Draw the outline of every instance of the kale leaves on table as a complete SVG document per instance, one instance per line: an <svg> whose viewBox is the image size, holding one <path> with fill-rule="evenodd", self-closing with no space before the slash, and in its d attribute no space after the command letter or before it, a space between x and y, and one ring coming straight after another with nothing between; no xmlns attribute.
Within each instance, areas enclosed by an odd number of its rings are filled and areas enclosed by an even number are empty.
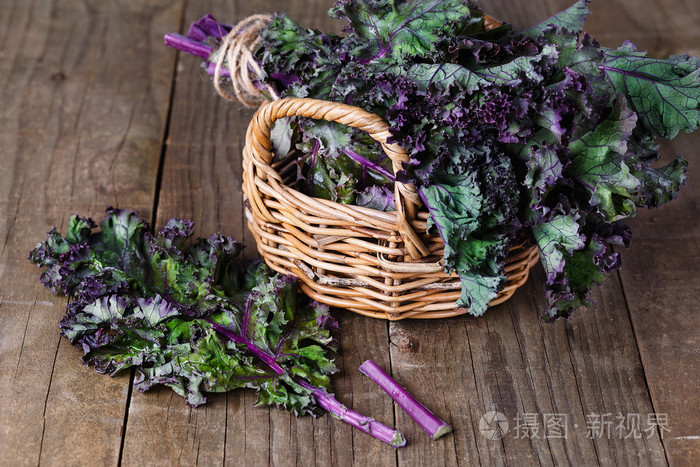
<svg viewBox="0 0 700 467"><path fill-rule="evenodd" d="M696 130L700 122L700 60L686 55L654 60L628 43L617 49L604 48L583 31L588 0L578 0L572 7L531 28L516 32L508 23L487 31L484 14L472 0L337 0L330 15L349 22L341 36L303 28L284 14L275 14L263 32L254 55L262 68L259 85L274 87L280 96L308 97L351 104L380 115L391 125L392 141L407 149L410 159L398 174L390 174L380 147L363 137L357 129L297 117L282 124L290 131L275 131L272 144L302 150L295 187L315 196L382 209L395 209L392 186L395 181L415 184L430 215L429 226L443 238L446 270L458 272L464 286L458 304L480 316L505 283L504 262L514 241L525 233L539 246L549 304L542 314L545 319L567 316L578 306L590 304L588 292L621 264L611 245L629 245L630 229L621 222L635 215L638 207L656 207L674 198L685 177L687 162L680 156L660 168L657 140ZM183 50L206 45L214 58L221 38L205 33L169 43Z"/></svg>
<svg viewBox="0 0 700 467"><path fill-rule="evenodd" d="M193 234L191 222L173 219L157 235L152 235L147 224L130 211L109 209L97 232L92 231L96 226L91 220L72 215L65 238L54 230L30 254L31 261L45 268L40 280L54 293L70 294L74 298L60 324L61 331L73 344L83 348L85 363L94 365L99 372L113 375L128 367L136 367L135 388L145 390L158 383L169 386L193 405L205 403L203 392L222 392L241 387L256 388L259 396L258 403L282 406L299 414L316 410L309 391L294 380L298 376L318 387L329 388L329 375L337 370L328 354L336 345L328 330L335 324L326 307L296 295L295 279L289 276L272 275L260 262L245 263L237 258L243 246L232 238L215 234L185 247L185 241Z"/></svg>
<svg viewBox="0 0 700 467"><path fill-rule="evenodd" d="M273 274L261 261L245 262L237 258L243 246L232 238L217 234L189 243L194 228L192 221L172 219L154 236L148 225L132 211L109 208L99 230L91 219L71 215L65 238L54 229L30 253L29 260L45 269L40 279L51 292L68 294L73 298L60 324L61 333L84 351L83 362L94 365L98 372L113 375L127 368L135 368L134 388L144 391L158 384L167 385L194 407L206 402L203 392L224 392L238 388L251 388L257 391L258 403L282 407L298 415L329 412L335 417L395 447L403 446L406 442L401 433L345 407L328 392L330 375L338 371L328 353L336 350L336 342L329 332L338 326L326 307L297 293L296 277Z"/></svg>

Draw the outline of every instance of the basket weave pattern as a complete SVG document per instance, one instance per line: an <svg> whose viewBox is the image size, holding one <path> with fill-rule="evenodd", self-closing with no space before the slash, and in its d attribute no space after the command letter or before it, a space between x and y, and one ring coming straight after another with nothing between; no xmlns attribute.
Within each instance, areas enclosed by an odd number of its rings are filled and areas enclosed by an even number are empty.
<svg viewBox="0 0 700 467"><path fill-rule="evenodd" d="M259 252L272 269L299 277L302 290L313 299L326 304L343 308L368 316L393 320L408 318L441 318L467 313L466 309L457 308L455 303L462 291L458 276L444 273L443 244L440 237L426 233L428 215L412 185L395 182L396 211L385 212L311 197L286 186L285 177L294 175L296 168L294 154L274 162L270 132L276 119L298 116L335 122L362 130L380 144L397 172L408 159L406 152L397 144L388 144L389 126L379 116L349 105L312 99L287 98L264 104L254 116L248 128L243 155L243 189L246 199L249 226L255 238ZM530 268L539 260L537 247L520 245L512 248L505 267L509 282L490 305L504 302L527 280Z"/></svg>

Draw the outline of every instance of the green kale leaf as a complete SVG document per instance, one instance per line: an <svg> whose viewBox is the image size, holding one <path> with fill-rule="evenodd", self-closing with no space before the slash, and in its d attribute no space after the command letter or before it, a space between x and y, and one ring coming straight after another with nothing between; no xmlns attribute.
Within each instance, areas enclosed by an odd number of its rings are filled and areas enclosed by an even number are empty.
<svg viewBox="0 0 700 467"><path fill-rule="evenodd" d="M157 383L170 387L194 406L205 403L204 392L222 392L241 387L254 388L258 393L258 403L285 407L297 414L318 413L319 408L311 396L312 390L300 384L301 379L322 390L329 387L329 376L337 370L328 354L337 347L329 331L336 326L326 307L297 295L296 278L273 274L260 262L245 263L237 259L243 246L231 238L216 234L185 246L194 231L192 222L173 219L156 235L152 235L147 224L130 211L109 208L98 232L90 219L71 216L65 239L53 230L30 254L30 261L47 268L41 279L51 291L69 294L74 298L60 324L61 331L73 344L84 349L84 363L94 365L98 372L113 375L129 367L136 368L135 388L145 391Z"/></svg>

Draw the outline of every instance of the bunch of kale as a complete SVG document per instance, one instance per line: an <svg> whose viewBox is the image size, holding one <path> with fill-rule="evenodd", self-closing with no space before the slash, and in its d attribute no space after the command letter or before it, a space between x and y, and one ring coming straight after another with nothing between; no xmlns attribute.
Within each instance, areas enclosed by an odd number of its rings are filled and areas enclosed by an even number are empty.
<svg viewBox="0 0 700 467"><path fill-rule="evenodd" d="M325 306L297 294L296 277L273 274L260 261L244 262L238 258L243 246L232 238L217 234L188 243L193 231L192 221L172 219L156 234L132 211L108 208L99 230L91 219L72 215L64 238L53 228L29 255L30 261L45 269L40 280L51 292L70 295L72 299L60 324L61 333L84 351L83 361L112 376L127 368L135 368L134 388L144 391L158 384L168 386L194 406L205 403L204 392L224 392L238 388L252 388L258 392L258 403L282 407L298 415L306 414L319 415L324 411L394 447L406 445L401 433L344 406L329 391L329 376L338 370L329 354L336 350L336 342L329 331L338 327Z"/></svg>
<svg viewBox="0 0 700 467"><path fill-rule="evenodd" d="M109 208L98 232L90 219L72 216L65 237L54 230L30 254L31 261L46 269L40 279L49 290L74 297L60 324L62 334L85 351L84 362L95 366L99 372L113 375L126 368L136 367L135 388L144 391L157 384L169 386L194 406L206 402L202 392L223 392L236 388L245 387L257 389L260 404L280 405L298 414L318 412L319 408L311 396L314 388L329 388L329 375L337 371L327 352L337 346L328 329L337 327L326 307L297 295L295 277L271 275L260 262L244 262L237 258L243 246L231 238L216 234L185 247L185 242L192 234L193 222L173 219L156 235L151 234L149 226L130 211Z"/></svg>
<svg viewBox="0 0 700 467"><path fill-rule="evenodd" d="M406 149L411 159L395 177L380 147L359 131L336 124L299 118L276 124L272 142L283 156L290 147L303 151L295 187L318 197L385 210L395 209L392 185L396 180L415 185L430 215L428 226L443 238L446 270L459 273L463 286L459 304L480 316L505 283L504 261L512 244L525 234L537 242L546 274L546 289L549 305L542 315L547 319L569 315L575 307L590 303L587 292L621 264L611 245L629 245L630 229L620 221L635 215L638 206L654 207L674 198L685 177L687 163L680 156L660 169L651 165L659 158L657 140L697 129L700 118L700 60L685 55L653 60L627 43L617 50L604 48L582 31L588 8L583 0L539 25L516 32L508 24L486 31L483 12L468 0L339 0L329 14L350 22L341 36L300 27L284 14L276 14L263 33L255 55L263 70L259 87L273 86L281 96L310 97L354 105L382 116L391 126L392 140ZM193 24L187 37L169 43L182 50L198 46L211 69L223 31L231 30L208 16Z"/></svg>

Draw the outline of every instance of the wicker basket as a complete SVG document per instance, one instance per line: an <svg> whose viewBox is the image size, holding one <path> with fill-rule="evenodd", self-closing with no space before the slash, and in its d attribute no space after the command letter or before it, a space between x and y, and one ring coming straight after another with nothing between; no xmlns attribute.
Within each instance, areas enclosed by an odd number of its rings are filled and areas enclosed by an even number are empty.
<svg viewBox="0 0 700 467"><path fill-rule="evenodd" d="M406 152L396 144L387 144L389 125L378 116L349 105L311 99L287 98L264 104L254 116L247 131L243 157L243 191L246 198L246 214L260 253L272 269L299 277L302 290L312 298L329 305L340 307L368 316L393 320L408 318L443 318L467 313L467 309L455 307L461 292L459 277L444 272L443 243L439 236L426 234L428 214L413 186L395 183L396 212L384 212L310 197L287 186L285 178L295 174L295 155L274 163L269 131L279 118L298 116L337 122L366 132L381 145L397 173L408 159ZM257 90L245 71L258 65L250 52L256 43L258 31L270 18L257 15L242 21L228 36L227 61L239 65L231 70L236 96L232 97L216 86L223 97L249 104L255 100ZM527 280L530 268L540 259L537 248L527 243L512 248L506 262L507 284L490 305L503 303ZM501 22L485 14L484 25L487 30L501 26ZM250 27L258 21L260 27Z"/></svg>
<svg viewBox="0 0 700 467"><path fill-rule="evenodd" d="M399 145L387 143L389 126L379 116L349 105L311 99L286 98L265 104L255 114L248 128L243 155L243 191L245 195L249 226L256 240L259 252L272 269L299 277L302 290L312 298L328 305L340 307L368 316L393 320L408 318L441 318L467 313L466 309L457 308L455 303L461 292L461 284L457 276L444 273L443 244L439 236L426 234L428 213L424 210L414 187L396 182L395 189L397 211L385 212L310 197L287 186L284 174L294 175L294 155L274 163L270 133L275 120L287 117L299 116L336 122L362 130L379 143L392 162L395 173L409 157ZM504 302L527 280L530 268L539 260L537 247L523 244L512 248L506 266L508 283L491 305Z"/></svg>

